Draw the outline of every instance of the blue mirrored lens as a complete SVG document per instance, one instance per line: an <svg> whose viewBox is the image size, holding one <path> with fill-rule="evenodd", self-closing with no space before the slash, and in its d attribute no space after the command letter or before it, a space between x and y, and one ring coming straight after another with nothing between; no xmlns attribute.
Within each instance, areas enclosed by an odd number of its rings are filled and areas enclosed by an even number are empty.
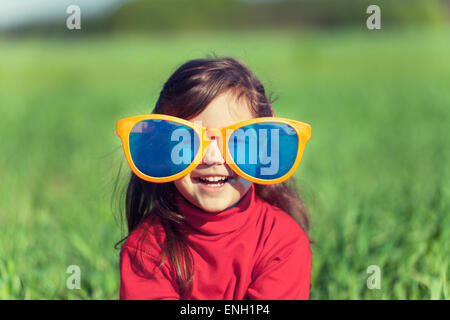
<svg viewBox="0 0 450 320"><path fill-rule="evenodd" d="M231 156L238 167L245 173L253 177L261 179L270 180L276 179L285 175L293 166L297 155L299 143L296 131L290 125L274 122L260 123L245 126L234 131L230 137L228 142L228 146Z"/></svg>
<svg viewBox="0 0 450 320"><path fill-rule="evenodd" d="M145 120L136 124L130 132L129 141L131 157L137 169L146 175L153 177L167 177L179 173L188 167L192 162L199 148L199 138L196 132L191 128L174 122L163 120Z"/></svg>

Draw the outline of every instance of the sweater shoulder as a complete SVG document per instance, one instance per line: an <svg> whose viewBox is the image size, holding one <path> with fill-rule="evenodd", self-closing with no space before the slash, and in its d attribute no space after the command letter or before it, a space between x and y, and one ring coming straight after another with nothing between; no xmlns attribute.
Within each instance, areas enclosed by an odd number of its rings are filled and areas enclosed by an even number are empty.
<svg viewBox="0 0 450 320"><path fill-rule="evenodd" d="M309 238L307 234L297 222L285 211L271 204L260 198L257 200L261 202L261 215L260 220L263 225L262 227L266 234L270 239L265 239L271 242L278 242L285 243L294 242L298 243L301 242L309 245Z"/></svg>
<svg viewBox="0 0 450 320"><path fill-rule="evenodd" d="M290 261L288 257L306 257L311 255L310 240L307 234L295 220L287 213L281 209L260 199L263 203L261 205L261 213L258 220L258 228L260 231L258 238L259 248L256 254L255 266L253 270L252 279L254 279L262 272L275 261ZM304 263L299 260L294 263Z"/></svg>

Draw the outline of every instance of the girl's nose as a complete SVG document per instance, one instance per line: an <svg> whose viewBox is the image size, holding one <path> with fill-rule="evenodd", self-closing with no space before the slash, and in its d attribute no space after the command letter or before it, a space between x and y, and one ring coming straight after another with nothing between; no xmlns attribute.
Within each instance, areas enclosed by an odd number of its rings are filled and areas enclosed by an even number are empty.
<svg viewBox="0 0 450 320"><path fill-rule="evenodd" d="M209 145L207 149L203 158L203 163L208 165L219 164L224 164L225 162L223 158L220 150L218 141L217 137L212 137Z"/></svg>

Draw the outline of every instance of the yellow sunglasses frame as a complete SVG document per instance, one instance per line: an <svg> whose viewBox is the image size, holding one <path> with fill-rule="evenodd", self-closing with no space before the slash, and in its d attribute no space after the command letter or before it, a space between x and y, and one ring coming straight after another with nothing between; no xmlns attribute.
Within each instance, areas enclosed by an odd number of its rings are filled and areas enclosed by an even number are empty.
<svg viewBox="0 0 450 320"><path fill-rule="evenodd" d="M222 153L222 158L225 153L225 163L237 174L245 179L258 184L273 184L280 183L290 178L297 168L301 160L305 147L311 136L311 126L307 123L280 117L261 117L243 121L223 128L207 128L197 123L176 117L162 114L148 114L124 118L117 121L116 130L118 136L120 137L127 162L134 173L140 178L149 182L162 183L176 180L186 175L195 169L202 161L205 155L207 149L211 142L210 136L219 137L219 147ZM193 129L198 135L200 139L200 145L198 151L190 165L182 171L174 175L166 177L151 177L141 172L135 165L132 160L129 145L129 135L133 127L139 122L145 120L164 120L181 124ZM287 124L295 130L299 138L299 144L296 159L290 170L283 176L272 180L268 180L257 178L250 176L241 170L234 162L228 149L228 142L229 138L234 131L242 127L253 124L267 122L273 122Z"/></svg>

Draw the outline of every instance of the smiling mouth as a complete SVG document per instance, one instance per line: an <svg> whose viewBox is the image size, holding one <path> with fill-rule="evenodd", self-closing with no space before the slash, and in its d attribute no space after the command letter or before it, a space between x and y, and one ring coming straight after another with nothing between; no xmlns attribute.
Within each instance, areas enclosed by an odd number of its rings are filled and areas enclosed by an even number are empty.
<svg viewBox="0 0 450 320"><path fill-rule="evenodd" d="M197 177L193 178L194 180L195 181L208 186L209 187L220 187L222 186L230 180L230 177L226 176L205 176L201 177Z"/></svg>

